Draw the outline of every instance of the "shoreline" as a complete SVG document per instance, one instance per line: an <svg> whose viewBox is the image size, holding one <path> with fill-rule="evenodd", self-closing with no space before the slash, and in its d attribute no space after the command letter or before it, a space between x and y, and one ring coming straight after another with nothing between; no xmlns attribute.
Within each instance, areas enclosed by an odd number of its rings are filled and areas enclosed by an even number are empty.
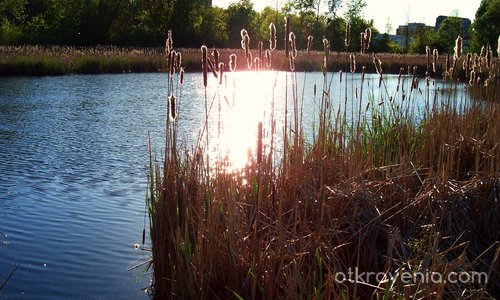
<svg viewBox="0 0 500 300"><path fill-rule="evenodd" d="M57 47L24 46L16 47L6 46L8 47L0 47L0 77L23 76L52 76L76 74L108 74L133 73L166 72L167 66L167 61L162 48L122 48L110 46L103 46L92 48ZM365 73L376 73L373 61L373 54L382 61L382 69L384 74L399 74L401 67L405 73L417 66L417 75L425 76L427 69L427 57L423 55L378 53L374 54L370 53L364 54L343 52L330 52L327 68L328 72L349 71L350 65L350 55L354 54L356 59L356 73L362 72L362 67L366 66ZM322 71L323 52L313 51L308 54L304 51L298 51L295 66L295 72L306 72ZM177 50L182 53L182 63L186 72L201 72L201 54L199 49L190 48ZM289 71L289 64L281 50L272 52L272 70ZM243 49L219 49L221 61L228 65L230 54L236 54L238 58L243 57ZM440 63L436 74L430 74L435 78L441 77L441 65L445 63L446 55L441 55L439 59ZM253 70L241 63L243 59L237 59L236 71ZM258 51L253 51L254 58L259 56Z"/></svg>

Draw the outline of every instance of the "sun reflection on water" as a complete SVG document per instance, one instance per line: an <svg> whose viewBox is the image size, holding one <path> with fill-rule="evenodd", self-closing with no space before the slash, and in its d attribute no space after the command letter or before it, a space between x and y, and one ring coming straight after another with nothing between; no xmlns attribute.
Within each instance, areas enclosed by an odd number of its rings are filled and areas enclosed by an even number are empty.
<svg viewBox="0 0 500 300"><path fill-rule="evenodd" d="M228 171L236 170L245 166L249 161L250 156L254 156L257 144L257 130L259 121L264 124L264 139L263 143L265 147L269 147L270 135L270 119L273 108L273 87L277 79L278 73L270 71L257 73L251 72L242 72L228 73L226 79L226 84L220 87L217 92L215 103L210 116L211 136L215 142L212 149L215 153L217 158L226 160L229 164ZM275 114L277 114L275 107Z"/></svg>

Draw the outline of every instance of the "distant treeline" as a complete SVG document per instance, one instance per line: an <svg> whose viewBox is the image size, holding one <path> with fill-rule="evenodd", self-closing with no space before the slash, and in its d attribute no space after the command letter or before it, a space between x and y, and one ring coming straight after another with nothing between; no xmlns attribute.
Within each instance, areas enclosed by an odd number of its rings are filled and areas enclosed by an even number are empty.
<svg viewBox="0 0 500 300"><path fill-rule="evenodd" d="M108 45L142 47L158 47L164 45L167 31L173 29L175 47L198 47L202 44L212 47L238 48L240 44L240 30L245 27L251 38L250 47L256 47L258 41L267 41L269 34L269 25L272 21L276 25L278 38L284 36L284 16L290 16L292 20L292 29L297 38L299 49L305 49L309 34L315 38L315 50L321 50L323 37L329 39L332 51L358 51L360 47L360 33L370 26L374 37L369 52L388 52L397 53L406 52L423 53L427 44L441 52L452 52L454 39L461 31L460 22L445 22L437 32L419 32L408 38L407 46L401 46L392 41L387 34L377 35L380 31L373 27L373 21L362 18L362 11L366 4L364 0L291 0L278 10L272 7L266 7L260 13L255 10L250 0L241 0L225 9L211 6L211 0L12 0L1 0L0 5L0 45L61 45L84 46ZM483 0L477 12L476 21L470 33L473 38L472 46L478 48L487 43L496 48L500 25L500 17L494 8L500 7L500 0ZM345 44L346 22L351 24L351 33L349 47ZM338 10L341 5L345 7L343 16L338 16ZM328 8L326 12L320 11L319 6ZM277 43L279 48L284 43Z"/></svg>

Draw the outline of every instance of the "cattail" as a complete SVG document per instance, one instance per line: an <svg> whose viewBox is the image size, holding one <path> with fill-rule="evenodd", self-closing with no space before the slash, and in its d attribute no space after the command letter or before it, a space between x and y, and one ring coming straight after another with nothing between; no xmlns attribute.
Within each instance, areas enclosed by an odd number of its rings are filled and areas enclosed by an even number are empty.
<svg viewBox="0 0 500 300"><path fill-rule="evenodd" d="M297 55L296 42L296 37L294 33L292 32L291 31L289 36L290 44L291 55L294 59Z"/></svg>
<svg viewBox="0 0 500 300"><path fill-rule="evenodd" d="M259 61L262 63L264 60L263 43L264 42L260 41L258 43L258 53Z"/></svg>
<svg viewBox="0 0 500 300"><path fill-rule="evenodd" d="M366 36L364 32L361 32L360 35L360 41L361 49L360 53L363 54L365 53L366 43Z"/></svg>
<svg viewBox="0 0 500 300"><path fill-rule="evenodd" d="M218 64L219 78L219 85L222 85L223 80L224 64L225 63L221 62Z"/></svg>
<svg viewBox="0 0 500 300"><path fill-rule="evenodd" d="M323 38L324 54L325 58L328 58L330 50L330 44L328 40L329 39Z"/></svg>
<svg viewBox="0 0 500 300"><path fill-rule="evenodd" d="M347 22L346 25L346 31L345 46L348 47L349 47L350 43L351 25L350 22Z"/></svg>
<svg viewBox="0 0 500 300"><path fill-rule="evenodd" d="M429 71L430 67L430 66L431 50L429 46L426 46L426 50L427 66L427 71Z"/></svg>
<svg viewBox="0 0 500 300"><path fill-rule="evenodd" d="M292 54L289 58L289 61L290 71L292 71L292 73L295 69L295 58Z"/></svg>
<svg viewBox="0 0 500 300"><path fill-rule="evenodd" d="M447 54L445 66L445 74L447 74L449 72L450 68L450 56L451 55Z"/></svg>
<svg viewBox="0 0 500 300"><path fill-rule="evenodd" d="M277 39L276 36L276 28L274 24L272 23L271 22L269 26L270 32L270 38L269 43L270 41L270 45L269 49L271 50L275 50L276 48Z"/></svg>
<svg viewBox="0 0 500 300"><path fill-rule="evenodd" d="M217 72L218 70L220 59L219 51L216 49L215 48L212 52L212 56L214 57L214 65Z"/></svg>
<svg viewBox="0 0 500 300"><path fill-rule="evenodd" d="M500 59L500 35L499 35L497 43L497 54Z"/></svg>
<svg viewBox="0 0 500 300"><path fill-rule="evenodd" d="M472 86L474 85L476 78L476 72L474 67L473 69L470 73L469 80L469 85Z"/></svg>
<svg viewBox="0 0 500 300"><path fill-rule="evenodd" d="M455 45L454 52L455 50L454 56L455 60L457 60L461 58L462 52L462 39L459 35L456 40Z"/></svg>
<svg viewBox="0 0 500 300"><path fill-rule="evenodd" d="M464 68L466 77L470 76L469 75L469 71L471 68L472 55L473 54L469 53L468 52L466 60L464 62Z"/></svg>
<svg viewBox="0 0 500 300"><path fill-rule="evenodd" d="M307 54L309 54L312 49L313 43L313 36L311 35L309 35L307 39L308 43L307 41Z"/></svg>
<svg viewBox="0 0 500 300"><path fill-rule="evenodd" d="M433 72L436 73L437 67L437 63L439 54L438 53L438 49L434 49L433 52Z"/></svg>
<svg viewBox="0 0 500 300"><path fill-rule="evenodd" d="M290 17L287 16L285 19L285 56L288 60L289 56L289 43L290 27Z"/></svg>
<svg viewBox="0 0 500 300"><path fill-rule="evenodd" d="M342 69L340 69L339 74L340 85L342 83L342 79L343 73Z"/></svg>
<svg viewBox="0 0 500 300"><path fill-rule="evenodd" d="M484 44L481 48L480 53L480 58L482 59L485 55L485 47Z"/></svg>
<svg viewBox="0 0 500 300"><path fill-rule="evenodd" d="M367 47L364 49L369 49L369 45L370 47L372 33L371 28L366 28L365 33L365 39L366 39L365 43L365 47Z"/></svg>
<svg viewBox="0 0 500 300"><path fill-rule="evenodd" d="M486 57L485 58L487 67L490 68L491 66L491 61L492 51L490 45L488 45L486 53Z"/></svg>
<svg viewBox="0 0 500 300"><path fill-rule="evenodd" d="M173 95L172 94L169 98L170 110L170 117L173 122L176 118L176 97Z"/></svg>
<svg viewBox="0 0 500 300"><path fill-rule="evenodd" d="M322 67L323 75L326 75L327 69L327 57L324 57L323 60Z"/></svg>
<svg viewBox="0 0 500 300"><path fill-rule="evenodd" d="M350 71L351 73L355 73L356 69L356 63L355 56L354 54L350 54Z"/></svg>
<svg viewBox="0 0 500 300"><path fill-rule="evenodd" d="M259 71L260 69L260 60L257 56L255 59L254 57L253 64L255 71Z"/></svg>
<svg viewBox="0 0 500 300"><path fill-rule="evenodd" d="M208 69L208 65L207 60L208 62L207 53L207 48L204 44L201 48L202 54L202 64L203 80L204 86L207 87L208 75L207 77Z"/></svg>
<svg viewBox="0 0 500 300"><path fill-rule="evenodd" d="M248 35L247 31L244 29L243 28L240 32L240 34L243 41L244 37L244 36Z"/></svg>
<svg viewBox="0 0 500 300"><path fill-rule="evenodd" d="M382 64L380 60L381 59L379 59L374 56L373 57L373 61L375 66L376 72L380 75L382 75Z"/></svg>
<svg viewBox="0 0 500 300"><path fill-rule="evenodd" d="M175 66L176 70L180 70L182 63L182 56L181 52L177 52L176 58L175 61Z"/></svg>
<svg viewBox="0 0 500 300"><path fill-rule="evenodd" d="M168 56L173 49L173 43L172 34L172 30L168 30L166 42L165 47L165 54Z"/></svg>
<svg viewBox="0 0 500 300"><path fill-rule="evenodd" d="M236 69L236 60L237 58L235 54L231 54L230 57L229 67L231 72L234 72Z"/></svg>
<svg viewBox="0 0 500 300"><path fill-rule="evenodd" d="M250 71L252 68L252 56L251 52L248 52L247 59L247 67Z"/></svg>
<svg viewBox="0 0 500 300"><path fill-rule="evenodd" d="M265 54L266 62L266 66L269 68L271 68L271 50L267 49L269 50L266 50Z"/></svg>
<svg viewBox="0 0 500 300"><path fill-rule="evenodd" d="M174 73L175 67L176 51L174 50L172 50L169 55L169 65L168 63L169 69L169 74L172 76Z"/></svg>
<svg viewBox="0 0 500 300"><path fill-rule="evenodd" d="M180 74L180 84L182 85L184 82L184 67L181 67L179 72Z"/></svg>
<svg viewBox="0 0 500 300"><path fill-rule="evenodd" d="M262 122L260 122L258 123L257 142L257 162L259 165L262 161L263 148L262 143L263 133L262 126Z"/></svg>
<svg viewBox="0 0 500 300"><path fill-rule="evenodd" d="M250 53L249 50L250 38L248 34L246 34L243 38L242 44L244 45L245 55L248 61L248 57Z"/></svg>
<svg viewBox="0 0 500 300"><path fill-rule="evenodd" d="M313 95L316 96L317 90L316 82L313 86Z"/></svg>

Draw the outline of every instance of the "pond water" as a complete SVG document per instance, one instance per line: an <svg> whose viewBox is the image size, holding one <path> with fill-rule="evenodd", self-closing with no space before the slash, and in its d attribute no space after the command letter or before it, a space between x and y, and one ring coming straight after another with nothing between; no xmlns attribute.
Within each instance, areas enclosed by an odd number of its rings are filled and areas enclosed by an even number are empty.
<svg viewBox="0 0 500 300"><path fill-rule="evenodd" d="M149 285L150 275L142 275L143 268L128 271L132 266L149 259L149 252L134 249L134 243L141 243L144 220L144 202L148 161L147 133L150 129L155 152L160 156L165 136L167 83L166 74L152 74L76 75L53 77L26 77L0 78L0 242L0 284L17 263L19 268L0 294L0 298L53 299L82 298L148 298L143 289ZM303 121L306 133L312 129L319 106L324 77L321 73L298 74L295 82L289 74L278 72L248 73L228 74L227 83L220 86L211 80L207 93L207 106L211 107L209 129L212 150L231 155L235 166L242 164L255 145L257 123L262 120L268 140L271 114L278 122L276 139L280 139L281 121L284 117L284 99L296 93L304 104ZM205 98L201 74L187 74L183 87L174 85L178 110L179 142L189 148L198 142L205 118ZM341 86L339 73L327 75L327 85L333 83L328 93L332 106L344 106L347 79L347 111L359 106L365 107L369 101L396 95L397 76L388 76L384 79L388 90L378 88L378 75L366 75L363 102L353 101L355 93L359 93L359 75L348 74ZM420 83L423 93L413 93L417 107L425 106L425 84ZM293 101L289 100L288 120L293 119ZM406 78L405 89L410 90L410 78Z"/></svg>

